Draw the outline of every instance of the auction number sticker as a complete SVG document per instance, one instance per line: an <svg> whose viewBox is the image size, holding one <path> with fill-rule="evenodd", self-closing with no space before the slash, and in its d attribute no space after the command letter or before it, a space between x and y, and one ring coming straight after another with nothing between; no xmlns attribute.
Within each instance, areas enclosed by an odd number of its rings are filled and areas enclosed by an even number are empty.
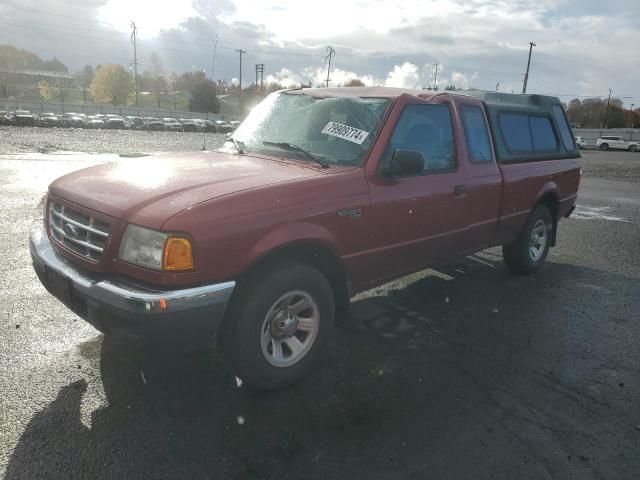
<svg viewBox="0 0 640 480"><path fill-rule="evenodd" d="M347 125L346 125L335 122L329 122L323 129L321 133L340 138L358 144L362 144L369 134L370 133Z"/></svg>

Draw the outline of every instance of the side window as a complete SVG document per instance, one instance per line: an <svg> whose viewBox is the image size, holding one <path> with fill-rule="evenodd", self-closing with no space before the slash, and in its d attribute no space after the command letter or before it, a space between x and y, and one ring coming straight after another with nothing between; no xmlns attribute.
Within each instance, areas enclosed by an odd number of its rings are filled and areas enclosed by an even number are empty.
<svg viewBox="0 0 640 480"><path fill-rule="evenodd" d="M476 163L486 163L492 161L491 147L485 120L482 110L478 107L462 105L461 110L462 116L469 153L471 162Z"/></svg>
<svg viewBox="0 0 640 480"><path fill-rule="evenodd" d="M553 105L553 114L561 136L564 147L568 150L574 150L575 146L571 132L563 110L559 105Z"/></svg>
<svg viewBox="0 0 640 480"><path fill-rule="evenodd" d="M528 153L533 151L533 142L529 125L528 115L509 113L501 113L499 116L500 129L504 140L509 151L516 153Z"/></svg>
<svg viewBox="0 0 640 480"><path fill-rule="evenodd" d="M534 151L553 151L558 149L557 141L550 119L546 117L534 116L530 116L529 119L533 143Z"/></svg>
<svg viewBox="0 0 640 480"><path fill-rule="evenodd" d="M500 130L509 152L522 154L538 152L547 152L557 150L558 146L557 140L549 117L533 115L522 113L514 113L502 112L499 117Z"/></svg>
<svg viewBox="0 0 640 480"><path fill-rule="evenodd" d="M396 149L402 149L413 150L421 152L425 163L424 172L448 170L455 168L452 125L450 112L447 105L432 105L408 105L404 110L396 126L386 150L384 161L388 162Z"/></svg>

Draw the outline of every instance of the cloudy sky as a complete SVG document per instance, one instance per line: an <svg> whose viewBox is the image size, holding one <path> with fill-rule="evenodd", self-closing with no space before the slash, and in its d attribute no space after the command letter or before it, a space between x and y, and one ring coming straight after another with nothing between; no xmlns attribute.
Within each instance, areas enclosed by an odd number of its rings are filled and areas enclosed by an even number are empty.
<svg viewBox="0 0 640 480"><path fill-rule="evenodd" d="M530 41L535 41L528 92L560 95L566 100L574 96L605 96L610 88L627 103L640 104L640 0L631 0L483 0L404 0L396 4L387 0L324 0L320 2L245 0L2 0L0 7L0 41L34 51L44 58L55 56L76 71L86 64L115 63L129 65L133 55L129 36L131 19L138 25L138 57L144 69L152 52L158 53L167 71L203 70L217 78L238 81L238 48L244 49L243 84L255 80L254 64L265 63L265 75L286 85L311 81L314 85L324 81L326 70L324 59L328 44L336 50L331 77L333 86L350 78L361 78L365 83L422 88L433 84L436 64L438 68L438 85L452 84L461 87L520 92ZM213 49L217 37L216 61L213 66Z"/></svg>

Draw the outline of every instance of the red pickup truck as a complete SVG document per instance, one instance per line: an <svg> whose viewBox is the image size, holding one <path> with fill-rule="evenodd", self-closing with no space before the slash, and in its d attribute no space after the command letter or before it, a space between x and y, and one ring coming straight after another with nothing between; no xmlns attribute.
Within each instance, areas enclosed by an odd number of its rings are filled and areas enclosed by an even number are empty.
<svg viewBox="0 0 640 480"><path fill-rule="evenodd" d="M198 338L218 339L238 376L254 387L268 389L286 386L306 375L327 342L336 309L347 306L353 294L448 259L501 245L508 268L517 273L538 271L556 240L558 221L573 211L581 174L578 149L558 98L481 92L448 93L374 87L288 90L271 94L255 108L219 151L160 155L108 164L74 172L53 182L49 188L44 225L32 234L30 244L35 270L47 289L100 331L142 336L195 334Z"/></svg>

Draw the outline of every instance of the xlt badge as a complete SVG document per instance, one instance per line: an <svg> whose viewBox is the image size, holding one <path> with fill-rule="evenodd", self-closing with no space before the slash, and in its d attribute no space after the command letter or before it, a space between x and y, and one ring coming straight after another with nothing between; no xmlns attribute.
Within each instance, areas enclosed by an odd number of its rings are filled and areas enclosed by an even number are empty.
<svg viewBox="0 0 640 480"><path fill-rule="evenodd" d="M337 212L337 216L343 218L358 218L362 216L362 209L360 208L349 208L351 209L346 209L338 210Z"/></svg>

